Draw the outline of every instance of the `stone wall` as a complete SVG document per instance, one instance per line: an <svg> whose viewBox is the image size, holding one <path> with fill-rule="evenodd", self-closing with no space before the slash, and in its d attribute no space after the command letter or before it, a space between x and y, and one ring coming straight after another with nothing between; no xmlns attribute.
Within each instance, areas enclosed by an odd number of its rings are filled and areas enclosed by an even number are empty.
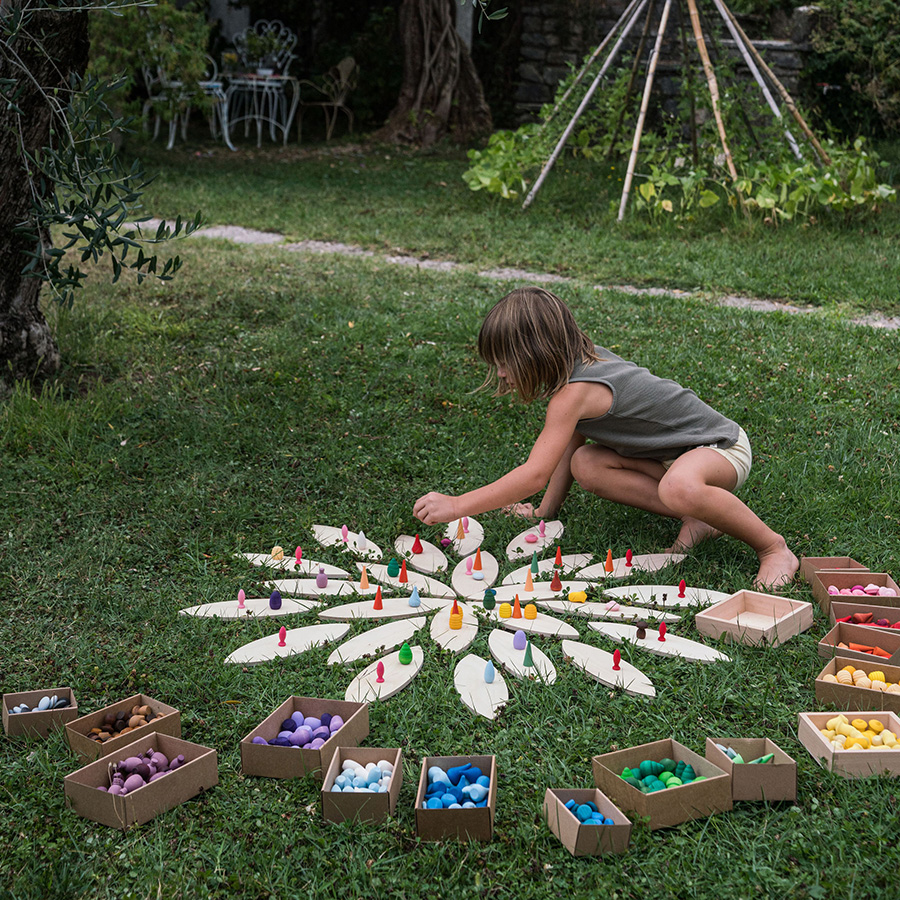
<svg viewBox="0 0 900 900"><path fill-rule="evenodd" d="M584 57L596 47L615 25L627 5L626 0L525 0L522 5L523 19L515 100L519 122L533 121L542 105L553 100L559 81L567 75L571 66L579 67ZM790 33L783 39L755 39L751 23L741 25L790 93L796 92L809 47L808 38L813 7L800 7L784 30ZM680 84L681 60L680 28L677 5L673 5L655 82L657 101L665 108L674 107ZM712 56L717 51L734 57L734 71L748 78L752 77L718 15L713 23L719 37L716 42L706 38ZM644 52L646 58L655 40L662 4L657 2ZM628 60L643 29L644 15L634 27L624 48ZM694 46L689 22L684 22L689 45ZM601 62L613 43L600 55ZM702 8L712 11L711 5L701 4Z"/></svg>

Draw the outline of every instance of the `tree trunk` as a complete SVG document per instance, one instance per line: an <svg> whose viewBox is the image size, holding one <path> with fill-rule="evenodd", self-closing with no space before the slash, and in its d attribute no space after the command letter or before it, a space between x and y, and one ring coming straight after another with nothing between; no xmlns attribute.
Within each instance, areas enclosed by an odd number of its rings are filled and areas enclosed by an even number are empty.
<svg viewBox="0 0 900 900"><path fill-rule="evenodd" d="M0 394L7 392L14 381L22 379L40 379L59 370L60 354L39 302L42 281L21 274L28 260L26 252L35 249L31 236L16 232L16 228L33 226L32 199L54 188L32 180L25 154L35 154L51 140L51 127L60 128L60 116L50 104L67 105L71 77L83 75L87 64L89 46L86 11L26 11L28 40L20 33L9 51L6 18L16 0L0 0L0 84L5 77L23 87L15 105L0 102ZM49 235L43 235L45 245L49 245Z"/></svg>
<svg viewBox="0 0 900 900"><path fill-rule="evenodd" d="M453 0L403 0L399 14L399 23L404 56L404 74L398 101L385 126L375 134L375 139L427 147L446 137L460 143L468 143L492 131L491 113L484 97L483 89L467 49L455 29Z"/></svg>

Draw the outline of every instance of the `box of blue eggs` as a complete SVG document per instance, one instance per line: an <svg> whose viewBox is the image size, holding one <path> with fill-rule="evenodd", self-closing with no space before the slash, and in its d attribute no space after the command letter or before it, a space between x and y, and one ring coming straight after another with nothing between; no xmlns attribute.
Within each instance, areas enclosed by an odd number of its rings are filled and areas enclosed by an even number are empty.
<svg viewBox="0 0 900 900"><path fill-rule="evenodd" d="M423 761L415 808L417 833L422 840L443 840L449 838L486 841L492 840L496 803L496 758L492 756L444 756L440 757L426 757Z"/></svg>
<svg viewBox="0 0 900 900"><path fill-rule="evenodd" d="M544 792L543 815L549 827L573 856L603 855L625 853L629 844L633 824L610 799L598 789L548 789Z"/></svg>
<svg viewBox="0 0 900 900"><path fill-rule="evenodd" d="M78 709L74 694L69 686L4 694L2 700L2 720L5 733L11 737L19 736L46 737L52 729L61 728L78 717Z"/></svg>
<svg viewBox="0 0 900 900"><path fill-rule="evenodd" d="M368 704L311 697L291 696L242 739L240 745L242 774L285 779L301 777L314 772L322 779L338 747L356 747L369 735Z"/></svg>
<svg viewBox="0 0 900 900"><path fill-rule="evenodd" d="M218 784L218 763L216 750L161 733L155 733L118 747L114 754L102 757L65 777L64 786L67 806L80 816L110 827L124 829L147 822L159 814L177 806Z"/></svg>
<svg viewBox="0 0 900 900"><path fill-rule="evenodd" d="M379 823L384 821L395 812L403 777L402 764L402 751L398 748L379 748L343 747L337 749L325 774L321 795L323 816L327 821L342 822L346 820Z"/></svg>

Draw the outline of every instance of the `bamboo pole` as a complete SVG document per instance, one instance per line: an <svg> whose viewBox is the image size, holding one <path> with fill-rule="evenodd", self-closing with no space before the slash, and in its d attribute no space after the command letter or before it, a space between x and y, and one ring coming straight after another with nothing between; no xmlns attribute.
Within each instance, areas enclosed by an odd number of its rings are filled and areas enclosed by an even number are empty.
<svg viewBox="0 0 900 900"><path fill-rule="evenodd" d="M749 49L761 69L777 89L783 101L815 150L822 162L826 165L831 165L831 159L822 147L796 107L789 93L762 57L760 53L748 38L730 10L724 7L730 21Z"/></svg>
<svg viewBox="0 0 900 900"><path fill-rule="evenodd" d="M776 119L781 121L783 117L766 83L746 46L744 40L735 28L721 0L713 0L743 58L745 63L759 86L768 105ZM789 129L785 126L784 133L793 153L798 160L803 160L802 152L796 140Z"/></svg>
<svg viewBox="0 0 900 900"><path fill-rule="evenodd" d="M687 0L692 28L697 46L702 62L710 93L713 111L721 144L729 172L734 182L738 181L738 176L728 143L719 103L719 95L716 77L708 53L699 18L696 0Z"/></svg>
<svg viewBox="0 0 900 900"><path fill-rule="evenodd" d="M602 79L640 15L648 0L640 0L630 20L616 42L604 63L569 122L550 157L545 163L539 176L523 203L522 210L528 208L556 161L581 115L593 96Z"/></svg>
<svg viewBox="0 0 900 900"><path fill-rule="evenodd" d="M684 25L684 9L683 0L678 0L679 30L682 53L682 60L690 102L689 115L689 129L693 164L695 168L699 165L699 155L697 135L696 109L694 89L693 70L688 51Z"/></svg>
<svg viewBox="0 0 900 900"><path fill-rule="evenodd" d="M595 49L574 80L544 122L544 126L549 123L564 104L574 89L581 81L584 76L628 17L641 0L631 0L614 26L603 40Z"/></svg>
<svg viewBox="0 0 900 900"><path fill-rule="evenodd" d="M666 0L659 25L655 44L651 54L646 81L627 170L617 220L623 220L635 168L642 132L661 48L667 26L672 0Z"/></svg>
<svg viewBox="0 0 900 900"><path fill-rule="evenodd" d="M617 121L607 150L606 159L610 159L614 151L614 147L620 133L631 98L641 59L643 55L652 15L655 9L655 0L650 0L648 7L643 30L634 57L628 84Z"/></svg>

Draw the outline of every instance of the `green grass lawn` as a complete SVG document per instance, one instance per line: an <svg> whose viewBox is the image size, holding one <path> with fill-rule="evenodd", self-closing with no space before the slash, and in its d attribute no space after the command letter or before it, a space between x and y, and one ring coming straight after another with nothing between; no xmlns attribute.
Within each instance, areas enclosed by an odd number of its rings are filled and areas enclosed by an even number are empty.
<svg viewBox="0 0 900 900"><path fill-rule="evenodd" d="M340 698L357 667L328 668L329 648L247 669L222 665L228 653L281 623L185 620L178 608L253 592L262 575L233 558L234 551L303 546L306 555L341 565L341 556L314 546L312 523L348 524L388 548L398 534L414 532L413 501L428 489L456 493L497 477L526 458L543 412L473 391L484 375L473 345L483 313L509 287L467 272L440 274L386 265L378 260L316 256L195 239L181 244L185 269L170 285L111 285L97 272L72 310L55 317L66 368L38 394L22 388L0 408L0 582L3 691L71 685L84 713L141 691L181 709L185 738L219 750L219 786L125 834L80 819L65 807L63 777L81 765L58 734L45 741L1 741L0 895L17 898L360 897L621 898L892 897L899 867L896 779L846 781L819 768L796 739L797 712L818 709L812 681L823 665L815 645L830 626L817 607L814 628L778 649L726 648L733 663L706 667L623 650L657 684L658 699L645 703L601 687L565 662L556 641L538 641L560 671L553 688L510 681L511 702L496 723L476 719L460 703L451 684L455 659L422 636L426 665L408 690L371 708L369 746L403 747L405 779L396 818L383 827L322 822L316 779L278 781L242 776L238 741L290 694ZM574 214L576 184L561 177L528 217L468 193L458 181L459 159L366 161L349 156L280 163L277 153L244 166L224 155L195 161L181 151L170 156L149 208L160 215L203 207L211 220L450 256L476 263L538 266L594 278L711 287L891 310L880 291L890 272L856 256L869 244L896 264L888 238L847 229L656 236L638 225L605 238L606 193L592 213ZM799 554L852 556L878 571L900 573L897 452L900 398L896 334L845 325L839 316L792 316L713 307L697 299L662 299L572 286L561 290L584 328L607 346L687 385L746 428L754 445L755 467L741 495ZM731 812L654 833L638 824L627 855L600 860L571 858L540 819L546 787L590 787L592 755L671 736L698 752L712 736L769 736L800 763L797 804L740 804ZM425 755L496 753L499 785L495 838L487 844L417 842L413 804L419 764ZM565 552L654 552L673 539L673 525L574 490L563 510ZM727 592L748 586L757 566L750 550L727 538L699 548L671 578ZM498 557L522 524L487 513L485 547ZM696 637L690 613L670 630ZM787 265L792 253L810 242L802 265ZM790 596L810 601L810 589L797 583ZM472 650L487 655L486 626ZM283 620L289 628L315 620L308 615ZM583 639L613 649L582 625Z"/></svg>
<svg viewBox="0 0 900 900"><path fill-rule="evenodd" d="M243 149L233 154L223 148L176 147L169 153L154 145L139 148L151 168L163 172L146 197L148 213L170 217L202 209L209 222L275 230L292 239L339 240L377 249L455 259L480 267L502 265L579 277L589 283L650 285L714 293L737 293L823 307L830 310L900 313L900 243L900 203L888 204L880 215L863 219L830 218L813 225L786 225L778 229L713 213L694 223L651 225L632 213L624 225L614 221L624 174L617 168L585 161L559 161L529 211L523 213L519 204L469 190L460 177L468 165L462 151L413 156L392 150L339 146L312 151ZM883 177L896 181L896 167L886 166Z"/></svg>

